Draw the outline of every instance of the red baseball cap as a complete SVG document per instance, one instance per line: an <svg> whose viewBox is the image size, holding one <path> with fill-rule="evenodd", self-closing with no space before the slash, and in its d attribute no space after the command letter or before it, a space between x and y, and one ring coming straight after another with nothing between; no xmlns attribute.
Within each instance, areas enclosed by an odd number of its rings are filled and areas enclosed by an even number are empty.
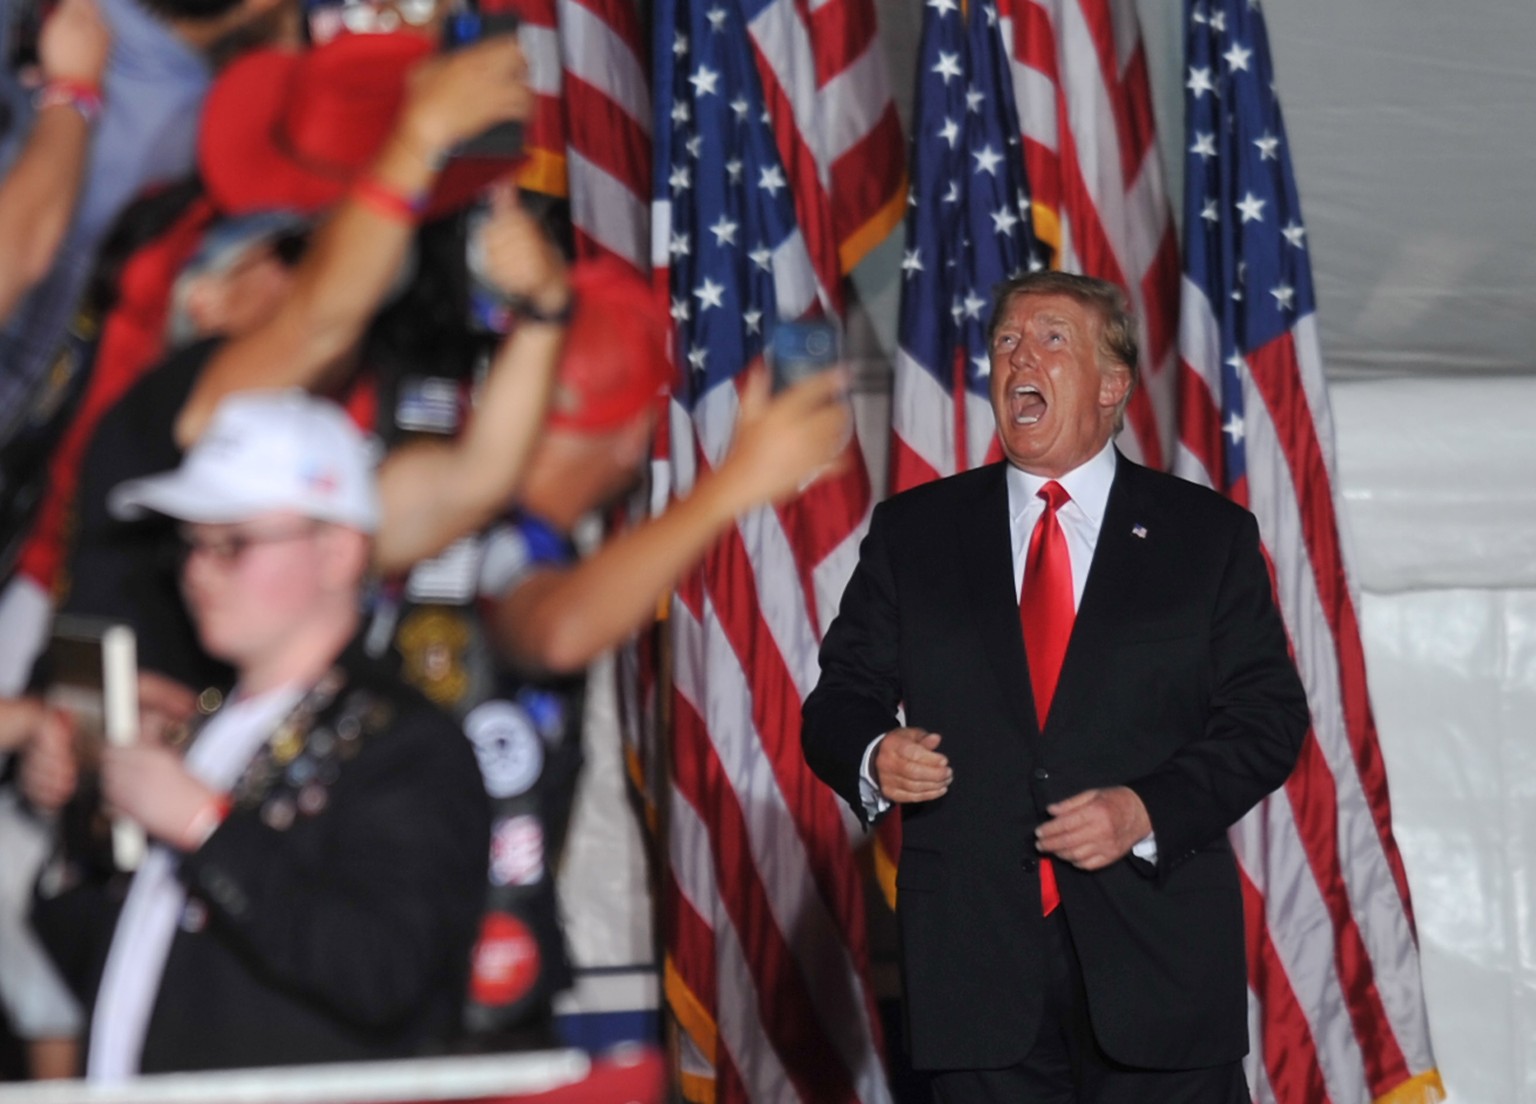
<svg viewBox="0 0 1536 1104"><path fill-rule="evenodd" d="M570 279L575 309L562 350L549 420L551 427L596 435L630 421L669 392L676 378L670 354L671 320L659 297L648 283L622 262L606 258L580 261L573 266Z"/></svg>
<svg viewBox="0 0 1536 1104"><path fill-rule="evenodd" d="M199 133L198 162L211 199L223 211L232 215L277 208L312 214L336 203L379 154L395 125L406 98L406 78L412 67L436 51L432 40L419 32L403 30L385 34L343 34L327 43L302 51L273 47L252 51L235 60L215 81L206 100ZM438 175L425 212L427 219L461 208L488 184L514 170L521 159L455 157Z"/></svg>

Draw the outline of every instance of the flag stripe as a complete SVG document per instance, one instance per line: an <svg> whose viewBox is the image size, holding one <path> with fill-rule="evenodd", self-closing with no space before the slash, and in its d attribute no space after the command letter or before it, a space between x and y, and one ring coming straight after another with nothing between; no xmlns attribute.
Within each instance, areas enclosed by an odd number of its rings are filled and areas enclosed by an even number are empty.
<svg viewBox="0 0 1536 1104"><path fill-rule="evenodd" d="M832 183L835 194L850 196L847 216L837 219L840 239L839 258L843 271L850 271L900 225L905 209L904 198L900 190L892 191L888 181L904 179L904 141L897 112L892 105L879 117L867 133L836 158L832 166Z"/></svg>
<svg viewBox="0 0 1536 1104"><path fill-rule="evenodd" d="M577 255L581 257L612 256L624 261L640 272L648 271L648 232L646 222L649 212L644 200L624 181L603 170L572 148L567 163L571 192L571 212L574 231L578 235Z"/></svg>
<svg viewBox="0 0 1536 1104"><path fill-rule="evenodd" d="M881 1076L870 1035L871 1008L860 1007L852 955L864 951L836 951L835 924L862 926L862 917L831 917L822 903L834 898L810 879L822 860L817 849L847 852L845 831L833 808L833 823L811 827L811 838L791 825L784 799L819 803L822 793L786 791L783 778L762 776L749 754L727 759L717 747L710 756L711 771L719 770L704 792L711 802L726 802L724 810L709 804L717 819L723 810L727 820L716 826L717 849L731 868L718 871L726 903L748 897L741 915L731 915L752 949L764 938L776 952L787 930L801 937L784 949L795 964L749 956L764 978L772 978L774 1019L764 1008L764 1025L783 1061L821 1091L830 1091L832 1074L863 1066L860 1098L869 1098ZM711 685L718 689L704 711L713 732L727 719L718 714L746 707L760 698L783 701L783 693L764 692L758 667L740 663L740 643L732 639L732 626L719 617L729 606L718 598L708 600L700 634ZM758 732L787 731L781 769L789 771L788 751L798 752L798 725L789 733L783 718L771 716L756 722ZM752 901L732 879L746 876L742 868L750 866L765 891L760 901ZM785 999L786 970L803 989L813 1014ZM835 1070L821 1067L829 1059L818 1051L824 1037L837 1050ZM698 672L697 664L677 682L685 698L696 690L689 679ZM816 787L802 772L788 780L794 787ZM745 671L751 671L751 688L729 686ZM743 813L753 809L750 833ZM728 556L733 552L724 547L713 555ZM744 916L764 926L750 928ZM856 871L850 888L858 892ZM769 811L779 814L767 824Z"/></svg>
<svg viewBox="0 0 1536 1104"><path fill-rule="evenodd" d="M835 947L839 930L849 959L841 981L823 952L818 962L801 961L817 995L817 1007L830 1015L834 1037L857 1025L843 1052L855 1062L873 1054L872 1044L878 1039L878 1013L870 993L862 1009L848 995L859 990L857 978L869 968L860 872L850 853L842 803L805 768L800 750L799 704L815 684L817 642L814 613L809 618L802 602L814 592L814 581L805 581L797 591L790 563L798 557L792 535L782 530L775 512L761 509L738 520L739 530L728 534L712 553L705 571L712 609L745 677L759 741L752 749L766 751L780 792L787 799L782 815L797 829L809 862L796 870L813 878L820 895L801 889L802 903L790 905L795 893L780 888L774 899L785 929L799 928L817 933L811 947ZM752 578L735 568L749 564ZM780 702L789 706L783 713L775 711Z"/></svg>
<svg viewBox="0 0 1536 1104"><path fill-rule="evenodd" d="M608 100L608 108L623 114L648 137L651 127L649 86L640 52L642 39L632 0L560 0L558 10L565 76L580 79ZM635 179L638 186L643 191L648 183L648 172Z"/></svg>
<svg viewBox="0 0 1536 1104"><path fill-rule="evenodd" d="M647 202L651 171L651 101L643 56L644 41L634 0L559 0L556 10L559 19L561 60L564 71L563 119L567 133L568 190L578 258L615 257L643 273L648 269L649 210Z"/></svg>
<svg viewBox="0 0 1536 1104"><path fill-rule="evenodd" d="M1331 1104L1325 1089L1315 1043L1309 1026L1276 951L1266 919L1266 902L1246 872L1242 878L1250 985L1259 998L1267 1028L1259 1038L1265 1075L1272 1092L1280 1100L1306 1101L1310 1104Z"/></svg>
<svg viewBox="0 0 1536 1104"><path fill-rule="evenodd" d="M814 1032L797 1032L797 1026L815 1023L815 1007L778 926L772 922L771 896L751 863L752 844L742 808L700 718L706 710L691 702L691 712L680 705L675 714L675 782L681 803L691 806L701 825L707 819L714 848L718 893L712 902L694 902L708 918L717 944L716 966L720 991L731 996L716 1003L723 1045L741 1059L754 1054L753 1069L784 1061L783 1072L803 1097L820 1076L828 1078L838 1097L851 1097L851 1085L843 1079L841 1063L825 1038ZM753 1030L732 1034L727 1025L742 1005L755 1005L765 1018ZM765 1010L752 975L775 978L774 1002ZM774 1042L770 1048L755 1047L751 1042L758 1027ZM728 942L737 954L726 954Z"/></svg>
<svg viewBox="0 0 1536 1104"><path fill-rule="evenodd" d="M1398 876L1400 861L1394 869L1395 845L1389 848L1371 811L1377 796L1370 791L1345 731L1346 693L1351 678L1364 679L1363 669L1353 673L1342 666L1342 643L1352 635L1358 647L1358 635L1352 623L1335 624L1327 603L1330 597L1318 584L1315 552L1282 588L1282 602L1292 625L1313 626L1310 637L1297 640L1320 733L1330 734L1319 746L1327 761L1308 801L1326 810L1337 800L1337 833L1312 845L1320 879L1343 879L1338 895L1348 889L1347 901L1328 901L1338 926L1342 908L1350 923L1339 931L1340 950L1355 966L1341 971L1352 987L1363 995L1350 999L1362 1038L1370 1038L1375 1021L1411 1025L1422 1004L1414 974L1409 985L1382 980L1381 969L1391 969L1403 947L1414 945L1411 917ZM1291 504L1297 501L1296 487L1307 486L1328 501L1326 471L1301 477L1293 464L1264 476L1284 483L1284 493L1266 493L1263 498ZM1371 1085L1390 1085L1408 1079L1409 1073L1396 1039L1389 1035L1371 1049L1380 1055L1380 1067L1371 1071ZM1268 395L1247 420L1251 430L1268 435L1276 430L1267 414L1278 404ZM1302 510L1285 517L1286 538L1305 548L1307 514ZM1262 350L1250 358L1255 392L1263 393L1273 373L1264 366L1269 354ZM1367 928L1356 922L1356 916L1372 920ZM1277 451L1292 456L1288 443Z"/></svg>
<svg viewBox="0 0 1536 1104"><path fill-rule="evenodd" d="M607 92L568 72L565 86L566 108L573 117L581 117L581 126L571 124L572 144L567 156L577 157L627 187L633 194L634 201L644 207L643 190L650 168L648 153L649 135L627 112L618 110ZM601 141L586 141L585 129L603 136ZM643 215L639 227L644 228Z"/></svg>
<svg viewBox="0 0 1536 1104"><path fill-rule="evenodd" d="M1380 837L1403 906L1412 917L1405 871L1391 831L1390 803L1385 772L1366 688L1363 649L1353 603L1348 588L1333 506L1332 483L1311 412L1296 374L1287 367L1300 359L1290 333L1249 357L1252 378L1279 434L1281 451L1289 464L1294 485L1307 487L1311 492L1302 502L1303 545L1311 562L1311 579L1317 588L1331 643L1338 649L1336 654L1344 729L1375 826Z"/></svg>

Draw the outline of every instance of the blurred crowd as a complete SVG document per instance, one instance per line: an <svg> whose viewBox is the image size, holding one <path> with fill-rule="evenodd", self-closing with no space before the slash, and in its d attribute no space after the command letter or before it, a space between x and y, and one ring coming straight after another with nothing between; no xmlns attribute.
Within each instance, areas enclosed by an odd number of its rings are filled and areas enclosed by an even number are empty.
<svg viewBox="0 0 1536 1104"><path fill-rule="evenodd" d="M552 1046L551 998L571 981L553 884L579 769L585 667L648 623L674 583L740 513L794 496L852 447L846 373L837 369L774 392L761 370L745 376L732 449L684 498L578 552L572 532L590 516L610 518L644 475L674 381L670 317L649 281L615 260L575 260L560 204L515 188L521 132L536 104L513 21L447 0L358 0L300 8L295 0L0 0L0 758L0 1003L35 1076L114 1080L149 1072ZM128 731L62 692L61 640L96 642L107 625L129 626L136 646Z"/></svg>

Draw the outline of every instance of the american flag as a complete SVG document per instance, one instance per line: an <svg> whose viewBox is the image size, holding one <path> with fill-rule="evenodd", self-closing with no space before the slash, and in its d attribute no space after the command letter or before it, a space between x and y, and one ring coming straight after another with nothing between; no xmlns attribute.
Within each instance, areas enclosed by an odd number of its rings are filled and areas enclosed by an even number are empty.
<svg viewBox="0 0 1536 1104"><path fill-rule="evenodd" d="M671 610L674 647L673 746L664 909L667 999L683 1029L680 1088L694 1100L888 1101L877 1008L868 980L863 894L845 808L804 766L799 747L799 705L817 680L817 646L851 570L870 503L868 480L860 466L843 477L822 481L787 508L755 511L738 522L680 586ZM893 228L902 211L901 139L868 3L828 0L811 10L793 0L662 0L656 11L653 261L669 294L682 380L673 408L670 457L679 494L720 461L734 432L741 374L759 360L775 322L818 311L838 313L844 271Z"/></svg>
<svg viewBox="0 0 1536 1104"><path fill-rule="evenodd" d="M1138 319L1141 354L1141 382L1127 412L1127 424L1117 443L1132 458L1155 468L1168 467L1174 430L1179 262L1177 238L1163 183L1155 133L1147 65L1134 0L999 0L1033 199L1035 232L1054 252L1050 267L1108 279L1127 290Z"/></svg>
<svg viewBox="0 0 1536 1104"><path fill-rule="evenodd" d="M973 2L965 14L955 0L934 0L924 8L912 142L912 178L903 257L897 357L893 375L891 481L895 492L976 466L990 459L996 437L988 393L990 364L986 334L994 287L1012 275L1043 266L1046 259L1032 233L1030 198L997 6Z"/></svg>
<svg viewBox="0 0 1536 1104"><path fill-rule="evenodd" d="M483 10L515 10L523 20L518 34L529 63L529 83L537 95L535 114L524 135L528 158L516 176L519 185L532 191L569 199L577 257L613 256L645 275L648 269L651 100L645 60L647 48L635 0L484 0Z"/></svg>
<svg viewBox="0 0 1536 1104"><path fill-rule="evenodd" d="M567 173L578 257L612 256L627 262L640 274L648 273L651 103L645 58L646 45L635 0L559 0L558 8L567 134Z"/></svg>
<svg viewBox="0 0 1536 1104"><path fill-rule="evenodd" d="M1429 1041L1408 886L1391 830L1387 784L1370 706L1358 623L1337 529L1333 484L1333 430L1318 344L1307 243L1259 0L1192 0L1187 7L1187 141L1182 304L1179 474L1222 491L1257 514L1278 597L1311 704L1313 727L1288 785L1232 830L1244 877L1250 970L1251 1083L1256 1100L1295 1104L1438 1101L1444 1097Z"/></svg>

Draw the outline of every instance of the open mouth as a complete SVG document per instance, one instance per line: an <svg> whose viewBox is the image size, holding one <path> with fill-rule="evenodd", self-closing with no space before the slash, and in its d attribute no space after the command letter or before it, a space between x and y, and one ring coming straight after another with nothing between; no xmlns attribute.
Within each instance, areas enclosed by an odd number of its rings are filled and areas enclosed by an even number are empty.
<svg viewBox="0 0 1536 1104"><path fill-rule="evenodd" d="M1008 394L1009 402L1009 414L1014 424L1024 426L1036 424L1044 415L1048 405L1037 386L1030 384L1022 384L1011 388Z"/></svg>

